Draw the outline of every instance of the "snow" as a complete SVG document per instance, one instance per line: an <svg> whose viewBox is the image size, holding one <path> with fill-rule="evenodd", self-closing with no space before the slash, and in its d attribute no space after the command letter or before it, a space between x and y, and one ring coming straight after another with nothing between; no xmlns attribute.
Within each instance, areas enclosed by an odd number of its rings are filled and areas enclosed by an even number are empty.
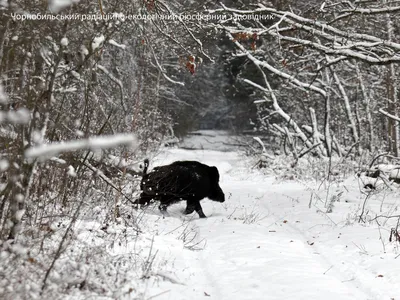
<svg viewBox="0 0 400 300"><path fill-rule="evenodd" d="M152 231L154 235L146 232L147 239L152 239L152 251L157 253L147 285L147 298L157 295L157 299L203 299L208 296L212 299L333 299L363 300L368 299L391 299L400 295L400 287L397 283L400 278L400 268L395 259L398 254L397 243L389 243L386 228L382 237L385 249L380 240L379 227L375 222L357 223L356 217L365 198L358 188L358 178L352 177L338 184L332 183L330 199L337 199L332 205L332 213L328 214L324 205L326 189L319 190L320 182L310 182L284 181L274 176L267 176L255 170L250 170L248 161L236 151L229 151L222 137L214 132L207 136L193 136L182 143L198 150L168 149L150 161L152 167L178 160L195 160L218 167L221 175L221 186L227 197L226 203L221 204L208 200L202 200L203 209L208 218L200 220L196 214L188 216L181 215L186 204L182 203L168 207L169 217L162 219L155 205L142 219L142 227ZM210 146L210 137L216 140L218 135L222 142L213 146L222 150L200 149L205 145ZM385 195L388 208L398 203L398 195ZM128 243L126 247L114 248L115 254L129 253L134 247ZM371 210L379 211L378 196L371 205ZM310 198L313 194L314 198L309 209Z"/></svg>
<svg viewBox="0 0 400 300"><path fill-rule="evenodd" d="M67 45L68 47L68 43L69 43L67 38L65 37L64 36L61 40L61 42L60 42L62 46L66 47Z"/></svg>
<svg viewBox="0 0 400 300"><path fill-rule="evenodd" d="M24 196L22 194L19 194L15 195L15 200L18 202L22 203L24 199Z"/></svg>
<svg viewBox="0 0 400 300"><path fill-rule="evenodd" d="M77 92L77 88L75 87L70 87L68 88L63 88L57 89L57 92L64 93L73 93ZM75 78L80 79L80 74L75 71L71 71L71 73Z"/></svg>
<svg viewBox="0 0 400 300"><path fill-rule="evenodd" d="M64 160L56 157L52 157L51 159L50 157L50 160L56 162L60 164L64 164L68 163Z"/></svg>
<svg viewBox="0 0 400 300"><path fill-rule="evenodd" d="M3 104L7 103L8 99L3 87L1 83L0 85L0 103L5 103Z"/></svg>
<svg viewBox="0 0 400 300"><path fill-rule="evenodd" d="M380 170L381 172L389 175L389 178L400 178L400 173L399 175L400 170L398 165L386 164L377 164L370 169L371 172Z"/></svg>
<svg viewBox="0 0 400 300"><path fill-rule="evenodd" d="M69 167L68 165L68 169L67 174L71 177L76 177L77 175L74 167L70 165Z"/></svg>
<svg viewBox="0 0 400 300"><path fill-rule="evenodd" d="M5 111L0 111L0 123L3 123L8 122L14 124L25 124L29 122L30 118L30 111L25 108L21 108L15 111L9 111L3 112Z"/></svg>
<svg viewBox="0 0 400 300"><path fill-rule="evenodd" d="M87 49L85 45L81 45L80 48L80 52L82 57L80 58L84 59L86 55L87 56L89 54L89 50Z"/></svg>
<svg viewBox="0 0 400 300"><path fill-rule="evenodd" d="M79 0L50 0L49 3L49 10L54 13L57 13L63 9L75 3L79 2Z"/></svg>
<svg viewBox="0 0 400 300"><path fill-rule="evenodd" d="M237 137L230 136L227 132L223 131L213 130L215 131L203 130L199 130L194 132L193 132L179 144L181 148L186 148L194 150L198 150L203 149L201 150L224 151L232 151L232 149L236 149L237 147L232 148L232 145L237 145L238 141Z"/></svg>
<svg viewBox="0 0 400 300"><path fill-rule="evenodd" d="M99 48L101 44L105 41L105 39L104 35L100 35L100 36L94 38L91 45L92 45L92 50L94 51L98 48Z"/></svg>
<svg viewBox="0 0 400 300"><path fill-rule="evenodd" d="M71 73L76 79L81 80L81 77L79 73L75 71L71 71Z"/></svg>
<svg viewBox="0 0 400 300"><path fill-rule="evenodd" d="M101 149L114 147L120 145L132 145L136 144L136 139L134 135L130 134L116 134L118 135L107 136L93 137L93 138L64 142L49 144L45 144L30 148L25 151L25 156L28 158L32 158L52 156L64 152L73 151L81 149Z"/></svg>
<svg viewBox="0 0 400 300"><path fill-rule="evenodd" d="M110 39L108 42L108 43L113 45L124 50L126 49L126 45L117 43L115 40Z"/></svg>
<svg viewBox="0 0 400 300"><path fill-rule="evenodd" d="M150 169L179 160L195 160L218 167L220 174L220 185L226 196L226 202L220 203L205 199L201 203L207 219L199 219L198 214L182 215L186 203L182 202L168 207L168 215L164 219L156 205L137 210L128 202L118 207L121 214L114 222L101 220L105 212L114 206L114 198L110 196L110 204L96 203L96 207L83 210L71 233L75 237L57 260L49 278L49 289L55 290L62 283L72 288L58 298L71 299L216 299L220 300L231 299L279 300L283 299L336 300L397 299L400 293L399 241L388 241L390 229L396 227L397 218L389 219L382 217L372 221L377 215L386 216L395 215L400 199L396 188L370 192L360 189L359 177L339 175L328 182L316 177L309 177L301 172L318 173L324 168L324 160L309 161L300 160L298 166L302 180L286 180L296 172L286 157L275 157L269 169L253 169L254 161L243 155L238 149L238 140L221 131L198 131L182 141L181 148L164 148L155 156L150 158ZM69 221L49 223L50 232L43 248L48 247L47 239L54 248L65 233L61 229L69 225ZM109 155L107 159L115 165L129 165L130 161ZM32 297L40 292L40 287L32 286ZM42 254L30 249L32 255L37 261ZM360 219L365 200L366 211ZM78 288L82 281L86 283L84 288ZM49 154L38 150L38 155ZM18 277L14 286L20 285ZM133 193L137 192L130 182ZM6 287L0 281L0 288ZM18 251L24 253L23 247Z"/></svg>
<svg viewBox="0 0 400 300"><path fill-rule="evenodd" d="M15 219L19 221L21 221L21 220L25 213L25 210L18 210L15 214Z"/></svg>
<svg viewBox="0 0 400 300"><path fill-rule="evenodd" d="M7 170L9 166L9 163L7 159L0 159L0 172L3 172Z"/></svg>

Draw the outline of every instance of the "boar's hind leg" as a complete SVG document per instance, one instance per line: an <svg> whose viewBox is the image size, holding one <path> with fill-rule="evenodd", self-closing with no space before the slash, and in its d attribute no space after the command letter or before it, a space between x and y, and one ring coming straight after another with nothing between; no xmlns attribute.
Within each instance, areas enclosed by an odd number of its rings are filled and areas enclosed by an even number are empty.
<svg viewBox="0 0 400 300"><path fill-rule="evenodd" d="M168 215L167 212L167 207L173 203L174 197L173 197L169 195L161 195L160 199L160 203L159 207L158 207L160 211L164 216Z"/></svg>
<svg viewBox="0 0 400 300"><path fill-rule="evenodd" d="M191 202L188 201L187 204L187 206L184 213L186 214L190 214L194 212L195 210L195 205L196 207L195 203Z"/></svg>
<svg viewBox="0 0 400 300"><path fill-rule="evenodd" d="M167 215L168 218L168 214L167 210L168 204L162 203L158 206L158 208L160 211L163 217L164 220Z"/></svg>
<svg viewBox="0 0 400 300"><path fill-rule="evenodd" d="M194 208L195 210L198 214L200 218L206 218L205 214L204 214L201 206L199 201L196 201L194 204Z"/></svg>
<svg viewBox="0 0 400 300"><path fill-rule="evenodd" d="M161 203L158 208L159 208L160 211L163 217L163 220L166 216L168 217L169 215L167 211L167 207L170 205L167 203Z"/></svg>
<svg viewBox="0 0 400 300"><path fill-rule="evenodd" d="M160 207L158 207L161 212L166 212L167 210L168 204L163 203L158 206Z"/></svg>

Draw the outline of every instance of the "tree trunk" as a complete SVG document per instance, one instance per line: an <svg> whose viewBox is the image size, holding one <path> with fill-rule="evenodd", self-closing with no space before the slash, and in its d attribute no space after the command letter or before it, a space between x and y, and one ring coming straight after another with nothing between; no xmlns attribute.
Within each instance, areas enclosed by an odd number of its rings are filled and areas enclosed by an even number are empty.
<svg viewBox="0 0 400 300"><path fill-rule="evenodd" d="M316 114L314 109L310 107L309 109L310 113L310 117L312 122L313 134L313 144L316 145L321 143L320 136L320 134L318 130L318 126L317 121ZM322 144L316 148L316 152L317 151L325 156L327 155L327 154Z"/></svg>
<svg viewBox="0 0 400 300"><path fill-rule="evenodd" d="M386 84L387 88L388 108L388 112L393 115L398 116L397 102L397 98L396 77L395 67L392 62L387 68L387 77ZM396 122L391 119L388 119L388 129L389 145L389 149L397 158L399 155L399 141L398 137L399 133L398 127ZM392 19L390 14L386 14L387 20L387 26L388 40L391 41L393 40L394 31Z"/></svg>
<svg viewBox="0 0 400 300"><path fill-rule="evenodd" d="M345 110L349 121L351 130L352 132L353 142L356 143L359 141L359 137L356 125L351 108L350 101L345 89L335 71L331 68L335 82L338 87L343 99L344 103ZM359 143L358 150L359 155L361 152L361 147Z"/></svg>
<svg viewBox="0 0 400 300"><path fill-rule="evenodd" d="M356 70L357 76L360 86L363 99L363 101L366 113L366 120L368 127L368 134L369 138L368 145L368 150L373 151L375 143L375 139L373 129L373 124L371 111L370 104L370 99L366 90L364 83L364 81L357 62L354 63Z"/></svg>
<svg viewBox="0 0 400 300"><path fill-rule="evenodd" d="M330 103L330 89L326 89L327 93L325 99L325 114L324 127L325 141L325 145L327 152L327 156L331 158L332 152L332 143L330 127L331 114ZM329 74L328 69L325 70L326 80L327 83L330 87L330 82L331 82Z"/></svg>

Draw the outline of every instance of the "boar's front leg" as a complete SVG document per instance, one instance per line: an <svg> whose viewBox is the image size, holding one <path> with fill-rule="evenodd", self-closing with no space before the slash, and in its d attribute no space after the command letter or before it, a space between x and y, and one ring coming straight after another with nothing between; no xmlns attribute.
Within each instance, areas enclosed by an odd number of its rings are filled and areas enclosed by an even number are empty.
<svg viewBox="0 0 400 300"><path fill-rule="evenodd" d="M206 218L205 214L204 214L199 200L198 200L194 202L194 208L195 210L198 214L200 218Z"/></svg>
<svg viewBox="0 0 400 300"><path fill-rule="evenodd" d="M194 212L195 210L195 203L191 201L187 201L187 206L184 213L186 214L190 214Z"/></svg>
<svg viewBox="0 0 400 300"><path fill-rule="evenodd" d="M160 203L159 207L158 207L163 216L163 217L168 216L167 209L167 207L171 205L174 201L175 198L169 195L161 195L160 198Z"/></svg>
<svg viewBox="0 0 400 300"><path fill-rule="evenodd" d="M197 212L200 218L206 218L205 214L204 214L201 206L199 200L190 200L192 201L187 201L187 206L184 213L186 214L190 214L194 212L195 211Z"/></svg>

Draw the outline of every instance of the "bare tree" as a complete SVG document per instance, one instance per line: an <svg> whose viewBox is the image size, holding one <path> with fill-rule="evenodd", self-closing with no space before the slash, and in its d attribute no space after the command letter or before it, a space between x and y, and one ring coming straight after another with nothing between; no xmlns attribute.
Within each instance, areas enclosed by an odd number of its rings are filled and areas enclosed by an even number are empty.
<svg viewBox="0 0 400 300"><path fill-rule="evenodd" d="M307 129L308 136L297 135L297 129L293 128L295 135L309 148L310 139L316 140L316 130L324 133L323 139L327 155L332 155L332 144L338 144L335 149L341 148L340 144L352 150L356 144L357 153L361 153L364 148L374 152L375 137L390 137L388 147L397 156L397 127L389 120L386 132L383 132L377 115L373 114L373 108L387 106L380 99L388 98L388 110L396 116L397 83L395 81L396 65L400 60L400 44L396 43L394 37L397 33L391 19L400 9L395 2L379 1L371 2L329 2L309 4L292 4L290 11L285 0L278 4L259 3L254 6L229 7L224 4L209 10L210 13L226 15L225 20L211 26L218 28L227 34L237 49L236 56L244 57L260 69L258 78L281 78L274 87L278 102L289 103L287 114L303 127ZM289 121L272 105L267 108L269 115L282 115L277 125ZM324 124L316 124L315 119L309 114L310 108L315 111L316 116L324 116ZM376 30L376 20L385 20L387 25ZM386 72L386 92L382 88L383 76ZM287 134L274 131L277 127L269 126L268 129L282 136ZM262 90L267 87L262 83L257 88ZM255 76L251 81L260 81Z"/></svg>

